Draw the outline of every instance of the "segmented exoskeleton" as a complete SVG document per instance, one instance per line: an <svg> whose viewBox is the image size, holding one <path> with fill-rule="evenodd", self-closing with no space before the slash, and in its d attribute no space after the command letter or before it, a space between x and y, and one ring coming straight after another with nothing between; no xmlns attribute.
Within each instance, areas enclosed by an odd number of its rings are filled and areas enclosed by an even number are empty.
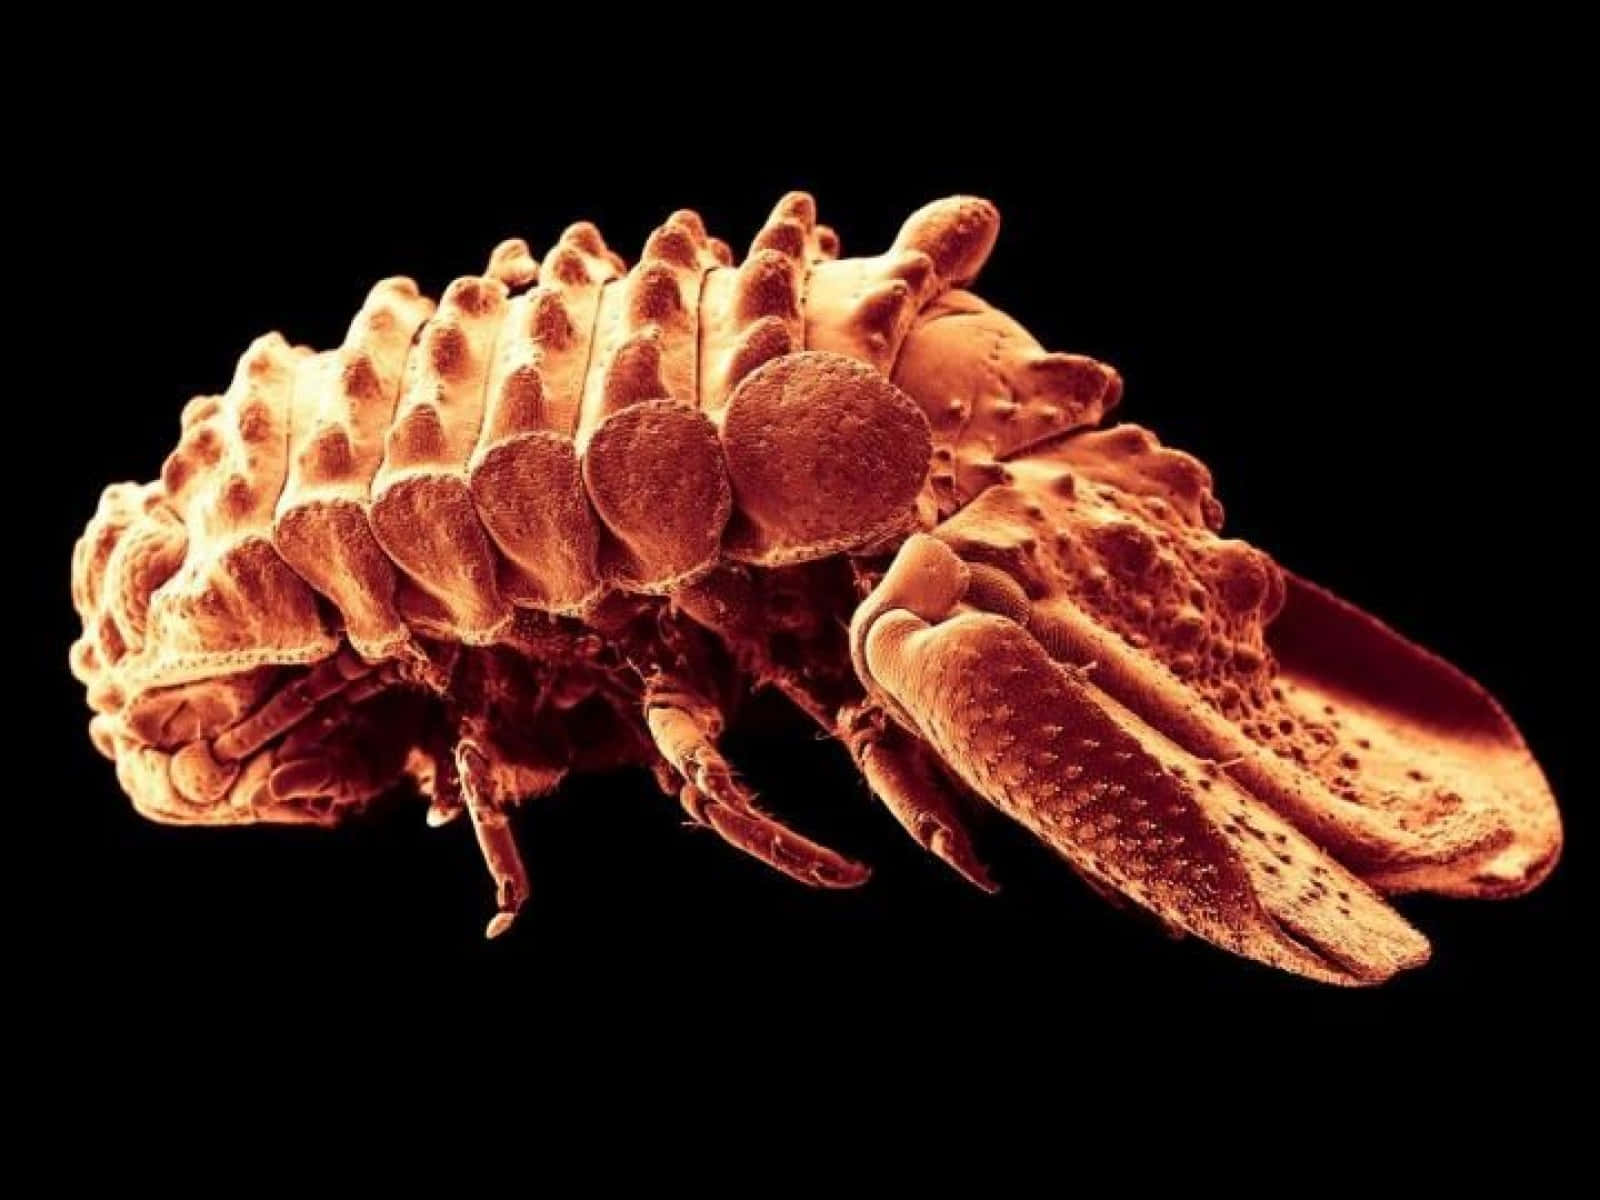
<svg viewBox="0 0 1600 1200"><path fill-rule="evenodd" d="M860 884L868 870L762 813L716 746L727 719L752 687L775 686L848 748L869 786L914 838L978 886L991 887L963 825L964 806L982 800L1031 828L1098 889L1131 898L1177 929L1278 967L1332 982L1374 982L1426 959L1428 943L1380 898L1381 891L1506 896L1534 887L1556 862L1562 831L1548 787L1509 719L1477 685L1379 623L1218 532L1222 517L1205 467L1133 425L1100 426L1122 392L1116 372L1088 358L1043 351L1022 327L966 290L995 244L999 214L983 199L952 197L916 212L884 255L842 260L809 196L782 199L739 266L692 212L673 213L629 271L590 224L572 225L540 264L517 239L498 246L484 275L455 280L436 307L406 278L377 284L338 350L318 354L271 334L250 346L225 394L192 400L159 481L109 487L73 558L74 599L85 626L71 663L89 690L92 735L141 814L172 823L338 822L410 777L438 824L466 811L499 894L491 935L507 927L529 890L507 814L573 772L645 764L694 819L785 873L823 887Z"/></svg>

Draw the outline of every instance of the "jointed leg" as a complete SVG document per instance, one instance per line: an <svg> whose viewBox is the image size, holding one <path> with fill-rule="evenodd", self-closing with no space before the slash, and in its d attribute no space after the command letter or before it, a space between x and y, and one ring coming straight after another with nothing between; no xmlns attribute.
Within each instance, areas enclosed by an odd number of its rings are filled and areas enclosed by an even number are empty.
<svg viewBox="0 0 1600 1200"><path fill-rule="evenodd" d="M439 828L462 816L463 808L452 743L441 727L434 727L423 742L412 750L407 768L418 790L427 801L426 823L432 828Z"/></svg>
<svg viewBox="0 0 1600 1200"><path fill-rule="evenodd" d="M475 743L464 739L455 750L455 765L461 794L487 868L496 886L497 912L486 928L486 937L497 937L508 929L529 895L529 882L509 822L509 815L503 805L496 803L489 761Z"/></svg>
<svg viewBox="0 0 1600 1200"><path fill-rule="evenodd" d="M848 707L840 712L839 732L872 790L917 843L941 859L978 888L991 893L998 890L974 852L948 781L928 750L889 719L881 708L866 703Z"/></svg>
<svg viewBox="0 0 1600 1200"><path fill-rule="evenodd" d="M952 788L952 782L931 751L891 721L881 706L865 701L839 705L838 696L826 697L812 681L769 662L761 663L763 680L775 687L828 734L844 742L872 791L918 844L941 859L978 888L991 893L998 890L973 851ZM686 788L682 800L693 817L706 823L694 806L700 802Z"/></svg>
<svg viewBox="0 0 1600 1200"><path fill-rule="evenodd" d="M312 667L306 674L281 689L254 713L216 738L212 752L221 760L232 761L243 759L314 713L327 700L373 672L374 668L346 649Z"/></svg>
<svg viewBox="0 0 1600 1200"><path fill-rule="evenodd" d="M679 798L692 818L714 829L731 844L801 882L821 887L851 887L865 882L870 869L794 832L755 808L754 799L736 779L730 766L713 744L722 720L713 708L691 696L677 690L656 692L647 702L646 719L658 749L686 781Z"/></svg>

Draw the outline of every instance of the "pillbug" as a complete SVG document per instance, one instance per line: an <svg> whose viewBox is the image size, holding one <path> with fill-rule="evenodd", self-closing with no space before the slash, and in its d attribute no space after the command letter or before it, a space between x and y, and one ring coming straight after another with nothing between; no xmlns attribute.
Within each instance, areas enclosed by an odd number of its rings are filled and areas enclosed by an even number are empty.
<svg viewBox="0 0 1600 1200"><path fill-rule="evenodd" d="M741 261L688 210L656 228L631 270L589 223L571 225L541 261L514 238L434 303L403 277L376 284L338 349L317 353L271 334L252 343L223 394L192 399L157 480L109 486L73 555L73 599L84 626L70 664L88 691L91 736L141 815L171 824L336 823L409 786L437 825L466 814L497 894L489 935L505 930L529 896L510 813L576 773L643 765L694 820L788 876L823 888L861 885L869 869L764 813L717 744L752 689L774 688L846 747L870 789L915 840L976 886L993 889L965 825L972 805L996 807L1049 845L1098 891L1142 905L1168 926L1266 964L1330 983L1376 983L1427 959L1428 943L1384 899L1398 892L1501 897L1529 890L1554 867L1562 830L1551 792L1514 726L1490 696L1458 671L1246 543L1225 537L1208 469L1137 425L1109 422L1123 383L1106 364L1041 348L1021 325L968 290L996 242L1000 216L986 200L953 196L913 213L884 254L846 259L806 194L780 200Z"/></svg>

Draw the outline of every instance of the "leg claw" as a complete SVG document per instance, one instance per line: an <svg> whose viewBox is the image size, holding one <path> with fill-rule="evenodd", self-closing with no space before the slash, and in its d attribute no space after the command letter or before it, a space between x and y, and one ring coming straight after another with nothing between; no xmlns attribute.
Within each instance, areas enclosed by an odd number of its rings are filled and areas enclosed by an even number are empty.
<svg viewBox="0 0 1600 1200"><path fill-rule="evenodd" d="M859 886L870 876L870 869L798 834L755 808L754 802L713 744L711 715L678 704L658 704L647 711L647 722L662 756L673 765L686 782L678 796L689 817L716 830L727 842L796 880L812 886L839 888Z"/></svg>

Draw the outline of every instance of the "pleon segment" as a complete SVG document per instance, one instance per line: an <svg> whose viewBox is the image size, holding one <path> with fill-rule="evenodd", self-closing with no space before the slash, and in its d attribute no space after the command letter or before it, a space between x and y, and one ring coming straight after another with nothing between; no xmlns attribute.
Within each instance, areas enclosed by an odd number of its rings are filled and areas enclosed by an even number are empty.
<svg viewBox="0 0 1600 1200"><path fill-rule="evenodd" d="M625 279L608 284L602 293L576 437L581 450L607 418L638 402L666 398L686 407L694 408L701 277L719 263L710 250L704 226L697 214L681 209L651 234L638 263Z"/></svg>
<svg viewBox="0 0 1600 1200"><path fill-rule="evenodd" d="M375 285L353 322L339 351L301 362L291 415L289 467L278 506L273 541L289 566L340 609L350 644L369 661L391 656L411 637L395 604L396 574L372 532L369 516L370 487L383 458L385 437L395 412L406 360L417 330L434 309L410 279L392 278Z"/></svg>
<svg viewBox="0 0 1600 1200"><path fill-rule="evenodd" d="M604 287L622 273L622 261L608 249L593 225L584 220L566 229L544 261L537 286L509 302L486 391L482 430L469 465L469 486L483 526L499 551L499 590L511 603L563 614L580 614L604 589L599 557L602 530L584 488L574 441Z"/></svg>
<svg viewBox="0 0 1600 1200"><path fill-rule="evenodd" d="M90 708L103 715L116 714L131 697L124 688L124 660L135 664L148 661L157 651L146 647L148 612L151 595L177 571L185 559L188 539L180 517L169 503L164 485L159 481L143 485L122 482L105 488L95 514L73 550L72 597L84 629L71 648L69 660L74 676L84 683Z"/></svg>
<svg viewBox="0 0 1600 1200"><path fill-rule="evenodd" d="M719 261L696 214L678 211L650 237L640 261L624 282L609 284L601 300L591 364L580 411L576 439L586 491L608 533L601 546L602 570L608 579L631 591L666 592L714 566L732 498L715 426L696 407L700 281Z"/></svg>
<svg viewBox="0 0 1600 1200"><path fill-rule="evenodd" d="M597 228L587 221L569 225L545 259L540 278L541 288L527 300L529 319L539 327L530 337L540 348L540 405L544 428L575 435L589 365L597 359L594 342L602 293L625 272L620 259L607 248ZM490 394L490 427L508 421L516 423L517 404L505 405L497 393ZM513 326L512 352L522 343L518 326Z"/></svg>
<svg viewBox="0 0 1600 1200"><path fill-rule="evenodd" d="M499 583L503 595L515 604L566 614L578 614L603 588L599 557L601 528L584 491L574 437L602 286L617 272L593 225L571 226L547 260L542 283L509 302L487 386L483 427L468 469L471 491L481 522L502 555Z"/></svg>
<svg viewBox="0 0 1600 1200"><path fill-rule="evenodd" d="M600 523L588 501L574 439L603 285L618 275L618 265L594 226L583 222L569 228L546 258L539 285L510 302L488 383L483 426L469 469L471 492L484 528L501 552L500 590L511 602L556 613L579 614L604 589L600 566Z"/></svg>
<svg viewBox="0 0 1600 1200"><path fill-rule="evenodd" d="M309 353L274 334L256 340L242 358L227 393L216 401L196 401L185 414L186 428L179 445L163 465L162 481L173 510L182 518L188 541L182 566L149 597L144 654L124 664L126 681L143 685L171 684L271 663L307 662L330 653L337 641L323 626L312 591L281 559L271 542L273 513L287 473L289 411L298 363Z"/></svg>
<svg viewBox="0 0 1600 1200"><path fill-rule="evenodd" d="M734 388L749 373L767 361L804 348L804 288L811 265L826 258L820 246L814 201L805 193L790 193L779 202L754 240L748 258L736 269L713 270L706 278L701 299L699 339L701 366L698 382L698 404L718 422Z"/></svg>
<svg viewBox="0 0 1600 1200"><path fill-rule="evenodd" d="M377 542L406 576L399 590L400 608L409 626L470 645L492 642L511 619L511 609L497 587L497 559L476 512L466 473L483 422L485 390L506 303L506 287L496 279L466 276L451 283L409 361L405 388L386 440L384 459L373 482L371 516Z"/></svg>

